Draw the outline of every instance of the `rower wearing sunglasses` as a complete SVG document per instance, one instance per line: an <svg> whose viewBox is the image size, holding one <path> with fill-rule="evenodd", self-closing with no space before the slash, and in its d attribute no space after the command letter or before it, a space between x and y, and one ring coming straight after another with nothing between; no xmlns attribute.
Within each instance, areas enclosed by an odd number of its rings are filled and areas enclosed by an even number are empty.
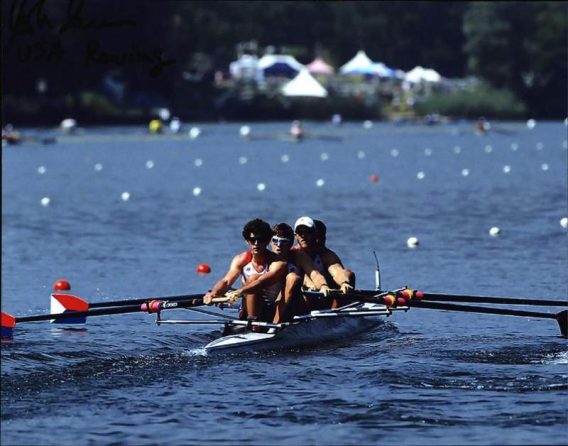
<svg viewBox="0 0 568 446"><path fill-rule="evenodd" d="M294 226L296 237L298 243L296 249L307 254L312 260L315 267L325 278L328 285L333 289L340 289L343 295L353 290L355 285L355 274L350 270L344 267L338 255L333 251L326 247L326 227L324 223L319 220L314 220L309 217L305 216L298 219ZM342 305L342 298L334 298L330 304L329 299L318 300L310 299L308 306L310 310L323 308L327 307L336 308ZM316 289L317 285L312 282L309 277L304 277L304 288L311 289Z"/></svg>
<svg viewBox="0 0 568 446"><path fill-rule="evenodd" d="M309 312L302 295L303 275L308 276L315 288L322 292L326 298L329 294L329 288L324 277L315 267L312 260L306 253L296 250L291 250L294 242L294 232L288 224L284 223L279 223L272 227L272 236L270 246L271 251L281 256L287 263L287 273L283 283L281 294L277 300L273 323L278 323L291 321L293 316L305 314Z"/></svg>
<svg viewBox="0 0 568 446"><path fill-rule="evenodd" d="M242 234L250 249L234 257L225 276L216 283L211 290L205 295L204 299L226 296L231 297L243 295L243 300L240 318L269 322L273 319L275 302L280 293L287 270L287 265L285 260L277 254L268 250L267 246L271 238L272 232L269 223L257 218L246 223L243 229ZM239 277L242 276L242 286L233 291L228 291Z"/></svg>

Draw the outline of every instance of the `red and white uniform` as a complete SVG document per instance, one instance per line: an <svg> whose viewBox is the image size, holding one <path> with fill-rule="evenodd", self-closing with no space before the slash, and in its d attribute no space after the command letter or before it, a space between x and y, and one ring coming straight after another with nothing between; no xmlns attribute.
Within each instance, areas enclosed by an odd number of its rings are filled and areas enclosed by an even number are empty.
<svg viewBox="0 0 568 446"><path fill-rule="evenodd" d="M268 262L264 265L262 265L262 270L258 271L253 263L253 255L251 251L246 252L245 260L246 262L241 271L243 285L251 276L256 276L268 273L270 263ZM282 289L282 284L280 281L270 286L263 289L262 291L262 295L265 299L269 300L276 301Z"/></svg>

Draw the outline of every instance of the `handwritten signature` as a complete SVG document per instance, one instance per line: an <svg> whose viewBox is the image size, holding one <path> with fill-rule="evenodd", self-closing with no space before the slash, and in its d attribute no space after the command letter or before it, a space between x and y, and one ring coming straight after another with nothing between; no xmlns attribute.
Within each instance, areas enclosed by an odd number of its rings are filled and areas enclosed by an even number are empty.
<svg viewBox="0 0 568 446"><path fill-rule="evenodd" d="M46 0L38 0L34 2L29 2L26 0L14 0L11 5L8 15L8 47L9 49L17 38L23 36L32 36L37 32L46 29L55 31L60 34L64 33L70 30L95 30L131 26L137 25L135 21L126 19L116 20L111 20L89 17L84 14L85 0L68 0L66 13L63 21L58 27L45 9Z"/></svg>

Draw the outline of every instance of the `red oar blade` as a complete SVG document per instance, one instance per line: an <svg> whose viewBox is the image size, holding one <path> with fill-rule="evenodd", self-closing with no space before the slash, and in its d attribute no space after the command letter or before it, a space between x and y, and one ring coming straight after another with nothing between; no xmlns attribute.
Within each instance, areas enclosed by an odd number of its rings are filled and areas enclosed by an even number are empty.
<svg viewBox="0 0 568 446"><path fill-rule="evenodd" d="M13 331L16 324L16 318L8 313L1 312L1 339L11 339L13 336Z"/></svg>
<svg viewBox="0 0 568 446"><path fill-rule="evenodd" d="M74 295L57 293L53 293L51 296L51 314L59 314L73 312L87 311L89 308L88 302ZM56 319L51 320L52 323L77 324L84 324L86 321L86 316L74 318Z"/></svg>

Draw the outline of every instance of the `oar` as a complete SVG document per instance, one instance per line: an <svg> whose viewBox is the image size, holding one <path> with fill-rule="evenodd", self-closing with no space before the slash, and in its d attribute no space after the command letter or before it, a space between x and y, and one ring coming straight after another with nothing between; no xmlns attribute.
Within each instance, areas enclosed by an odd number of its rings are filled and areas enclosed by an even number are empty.
<svg viewBox="0 0 568 446"><path fill-rule="evenodd" d="M409 306L413 307L444 310L448 311L469 312L476 313L495 314L515 316L540 318L553 319L557 320L561 332L564 337L568 337L568 310L564 310L558 313L552 313L505 309L463 305L446 303L440 303L428 302L417 300L413 300L408 303Z"/></svg>
<svg viewBox="0 0 568 446"><path fill-rule="evenodd" d="M418 291L413 291L413 298L426 301L453 302L489 303L496 304L522 305L543 306L554 306L559 307L568 306L568 301L564 300L551 300L535 298L521 298L499 297L464 295L457 295L430 293ZM363 295L372 296L377 295L377 290L354 290L354 293ZM392 291L393 294L396 294L402 290Z"/></svg>
<svg viewBox="0 0 568 446"><path fill-rule="evenodd" d="M195 299L200 299L204 297L203 293L199 294L170 296L157 297L139 298L132 299L128 298L120 300L104 302L89 303L89 308L95 308L110 307L126 305L140 305L147 302L152 300L185 301L191 301Z"/></svg>
<svg viewBox="0 0 568 446"><path fill-rule="evenodd" d="M491 303L495 304L522 305L547 306L564 306L568 307L568 301L554 300L550 300L535 298L520 298L498 297L481 296L459 295L453 295L433 293L429 293L423 292L421 298L419 297L422 301L453 302Z"/></svg>
<svg viewBox="0 0 568 446"><path fill-rule="evenodd" d="M185 308L206 305L210 305L216 303L226 302L230 299L224 297L208 299L206 304L203 298L203 293L199 297L191 299L187 296L177 299L160 300L156 299L134 299L129 301L130 305L115 306L98 309L82 311L67 311L63 313L55 313L31 316L16 317L4 312L1 313L2 331L2 338L12 338L13 330L17 323L43 321L47 320L56 321L75 320L88 317L95 316L141 312L156 313L164 309Z"/></svg>

